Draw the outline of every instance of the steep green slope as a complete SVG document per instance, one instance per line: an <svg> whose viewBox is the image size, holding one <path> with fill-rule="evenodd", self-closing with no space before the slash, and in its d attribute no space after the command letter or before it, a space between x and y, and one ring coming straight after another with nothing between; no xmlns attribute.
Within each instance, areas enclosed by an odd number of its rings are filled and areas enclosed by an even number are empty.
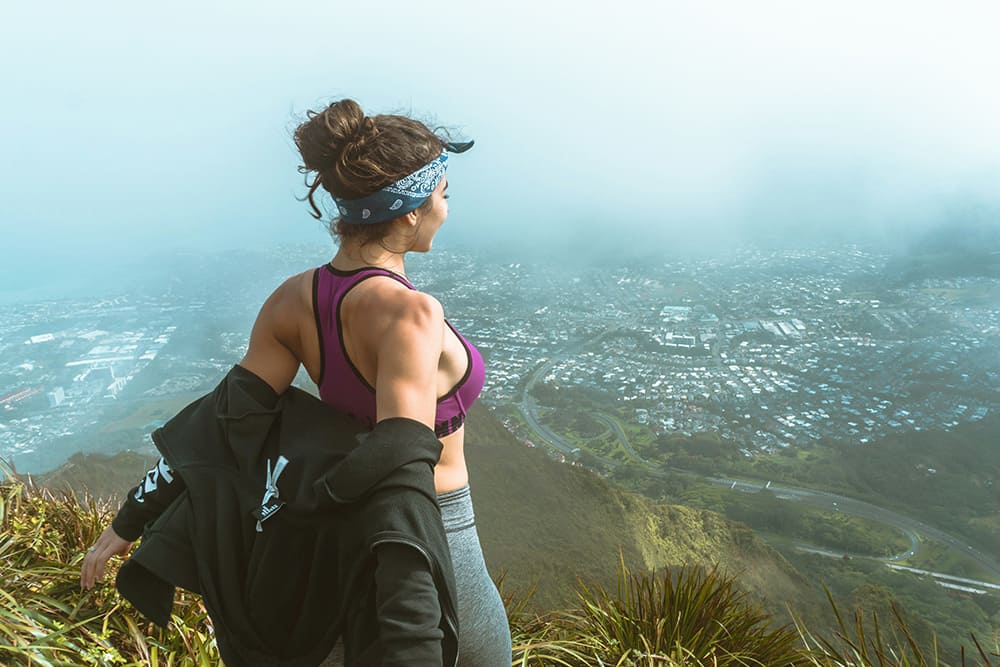
<svg viewBox="0 0 1000 667"><path fill-rule="evenodd" d="M577 576L613 587L619 549L629 565L641 570L686 564L719 565L777 610L785 600L814 600L809 584L782 556L754 536L750 530L713 512L663 504L622 491L590 471L551 460L544 452L519 444L486 409L474 409L469 418L466 451L480 536L492 572L507 571L507 580L519 588L537 580L536 603L541 607L562 607L575 602L573 591Z"/></svg>

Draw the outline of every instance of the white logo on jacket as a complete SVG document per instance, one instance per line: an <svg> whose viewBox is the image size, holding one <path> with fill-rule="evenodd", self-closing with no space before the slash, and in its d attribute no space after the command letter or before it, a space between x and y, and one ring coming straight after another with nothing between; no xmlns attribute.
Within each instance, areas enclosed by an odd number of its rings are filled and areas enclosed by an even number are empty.
<svg viewBox="0 0 1000 667"><path fill-rule="evenodd" d="M262 532L262 520L266 518L279 508L278 506L268 506L268 502L273 499L279 499L279 494L277 486L278 479L289 462L287 458L283 456L279 456L272 470L271 459L267 459L267 474L265 482L265 491L261 502L260 517L257 522L256 527L256 532Z"/></svg>
<svg viewBox="0 0 1000 667"><path fill-rule="evenodd" d="M145 501L146 494L155 492L161 479L164 483L168 485L172 483L174 478L171 469L164 459L161 457L156 465L146 473L143 483L137 487L134 496L135 500L141 503Z"/></svg>

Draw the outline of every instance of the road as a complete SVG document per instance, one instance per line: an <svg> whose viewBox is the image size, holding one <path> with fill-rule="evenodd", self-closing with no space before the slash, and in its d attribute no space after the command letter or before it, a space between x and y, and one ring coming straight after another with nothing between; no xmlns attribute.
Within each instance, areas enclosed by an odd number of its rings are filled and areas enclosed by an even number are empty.
<svg viewBox="0 0 1000 667"><path fill-rule="evenodd" d="M920 537L941 543L976 563L992 576L1000 580L1000 563L990 555L977 549L951 534L918 520L866 502L837 494L795 487L727 478L705 477L708 481L745 492L758 492L766 487L780 498L802 502L814 507L843 512L895 527L908 535L911 540L911 549L888 560L903 560L914 555Z"/></svg>
<svg viewBox="0 0 1000 667"><path fill-rule="evenodd" d="M627 438L618 421L607 415L600 413L594 413L591 416L598 421L607 425L618 438L621 445L631 458L647 466L652 466L652 464L641 457L633 448Z"/></svg>
<svg viewBox="0 0 1000 667"><path fill-rule="evenodd" d="M534 400L526 393L518 407L527 422L529 427L534 430L538 439L567 456L577 457L579 447L552 431L539 422L536 414L537 406ZM611 467L617 466L619 462L615 460L595 454L589 453L594 459Z"/></svg>
<svg viewBox="0 0 1000 667"><path fill-rule="evenodd" d="M531 429L535 431L537 438L554 449L568 456L576 456L577 446L544 426L537 418L537 405L531 394L531 390L536 382L548 372L559 361L559 357L555 357L544 362L531 373L525 385L521 400L517 405L519 410L524 417ZM564 357L592 342L598 340L610 332L603 332L563 352ZM604 464L612 467L617 466L620 462L591 453L594 458Z"/></svg>
<svg viewBox="0 0 1000 667"><path fill-rule="evenodd" d="M767 488L780 499L797 501L820 509L831 510L865 518L884 524L890 525L904 533L910 539L910 549L894 556L877 559L889 561L905 560L914 556L919 546L919 534L910 524L913 520L868 503L833 494L803 489L799 489L771 484L721 478L705 477L707 481L726 486L734 490L755 493Z"/></svg>

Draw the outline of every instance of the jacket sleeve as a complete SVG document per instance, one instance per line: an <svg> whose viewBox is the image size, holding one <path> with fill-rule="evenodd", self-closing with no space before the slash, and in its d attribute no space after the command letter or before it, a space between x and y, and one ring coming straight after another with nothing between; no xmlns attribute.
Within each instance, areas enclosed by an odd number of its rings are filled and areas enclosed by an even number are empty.
<svg viewBox="0 0 1000 667"><path fill-rule="evenodd" d="M376 547L375 598L381 660L378 664L384 667L440 667L443 663L443 632L440 626L442 614L438 593L428 561L417 549L407 545L389 542Z"/></svg>
<svg viewBox="0 0 1000 667"><path fill-rule="evenodd" d="M129 492L112 523L112 527L116 534L127 541L134 541L142 535L146 525L154 520L184 491L185 487L179 476L174 473L164 459L160 458L156 465L148 471L138 485Z"/></svg>

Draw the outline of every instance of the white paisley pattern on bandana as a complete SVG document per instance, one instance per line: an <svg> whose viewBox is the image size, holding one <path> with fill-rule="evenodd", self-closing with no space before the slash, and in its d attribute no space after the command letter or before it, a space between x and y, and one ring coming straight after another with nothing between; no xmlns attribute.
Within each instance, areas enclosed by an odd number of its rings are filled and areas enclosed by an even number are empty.
<svg viewBox="0 0 1000 667"><path fill-rule="evenodd" d="M443 151L440 156L412 173L368 196L356 199L334 199L343 221L356 224L372 224L387 221L416 209L431 196L444 177L447 167L448 154Z"/></svg>
<svg viewBox="0 0 1000 667"><path fill-rule="evenodd" d="M429 197L437 187L444 175L447 155L443 153L440 157L425 165L415 172L384 188L383 191L399 195L406 195L412 197Z"/></svg>

